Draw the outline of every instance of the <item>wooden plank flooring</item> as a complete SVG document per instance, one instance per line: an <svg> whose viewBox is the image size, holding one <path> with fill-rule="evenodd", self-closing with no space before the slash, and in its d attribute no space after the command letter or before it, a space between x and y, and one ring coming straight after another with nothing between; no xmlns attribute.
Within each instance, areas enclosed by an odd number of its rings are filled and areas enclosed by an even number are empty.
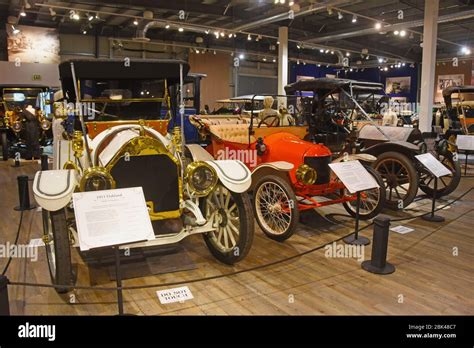
<svg viewBox="0 0 474 348"><path fill-rule="evenodd" d="M355 258L326 258L323 249L274 266L219 279L187 284L194 295L194 300L161 306L156 295L157 288L124 291L125 309L127 313L142 315L251 315L255 314L278 315L406 314L410 315L429 314L474 314L474 191L449 208L440 212L447 220L439 225L418 218L394 223L412 227L415 231L405 235L390 233L389 261L396 266L396 272L390 275L380 276L363 271ZM347 218L331 214L346 213L340 205L318 210L318 214L338 221L337 225L331 224L320 218L316 219L316 226L300 225L300 232L285 243L272 242L257 229L252 250L246 259L234 268L218 263L210 254L200 236L195 236L181 242L197 266L195 270L148 276L124 281L124 286L130 286L183 281L223 274L264 264L302 252L344 236L352 230L352 222ZM58 295L53 289L12 286L9 291L12 313L16 315L116 315L116 293L93 290L78 290L66 295ZM18 204L16 176L29 175L32 179L40 164L31 162L19 168L12 168L10 163L1 162L0 167L0 243L14 240L20 214L11 208ZM44 249L40 249L38 262L14 258L7 274L10 280L49 284L50 280ZM72 257L77 264L78 285L114 286L114 282L105 277L97 276L84 262L75 250ZM41 211L33 210L25 213L19 244L28 244L31 239L42 235ZM430 209L430 200L422 199L409 207L408 211L395 213L390 211L383 212L395 217L409 217ZM452 199L474 186L474 178L463 178L459 189L438 204ZM370 260L371 246L366 246L365 258ZM360 233L371 238L372 232L370 228ZM453 247L458 249L458 256L453 256ZM75 296L75 304L70 303L71 295ZM0 271L6 260L0 259ZM398 303L402 295L404 302Z"/></svg>

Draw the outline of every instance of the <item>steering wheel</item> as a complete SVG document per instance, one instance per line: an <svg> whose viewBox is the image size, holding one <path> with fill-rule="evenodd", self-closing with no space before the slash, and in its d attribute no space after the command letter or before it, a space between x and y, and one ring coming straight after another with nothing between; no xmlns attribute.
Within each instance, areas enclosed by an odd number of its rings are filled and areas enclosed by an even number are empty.
<svg viewBox="0 0 474 348"><path fill-rule="evenodd" d="M277 116L279 115L270 115L265 117L261 120L258 125L257 128L260 128L262 124L264 124L268 127L278 127L280 123L280 118ZM272 121L268 123L266 120L270 118L274 118L273 119Z"/></svg>

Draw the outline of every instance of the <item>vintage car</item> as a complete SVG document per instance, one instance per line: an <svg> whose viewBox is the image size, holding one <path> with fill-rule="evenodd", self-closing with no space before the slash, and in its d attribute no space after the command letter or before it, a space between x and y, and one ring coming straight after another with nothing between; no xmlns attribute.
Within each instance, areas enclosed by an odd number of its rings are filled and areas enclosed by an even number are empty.
<svg viewBox="0 0 474 348"><path fill-rule="evenodd" d="M39 158L39 149L40 145L47 145L50 141L52 136L50 131L51 125L47 110L49 103L49 95L48 88L44 87L22 87L0 86L0 138L2 150L2 156L5 161L14 153L19 153L26 158Z"/></svg>
<svg viewBox="0 0 474 348"><path fill-rule="evenodd" d="M204 137L205 149L216 159L237 158L243 161L252 172L252 184L249 190L253 198L254 215L262 231L269 237L278 241L283 241L289 238L294 232L299 219L299 211L341 203L350 215L355 216L356 210L356 194L350 194L342 183L331 173L329 163L344 160L361 160L367 162L376 159L366 155L349 155L342 158L334 158L330 149L323 144L312 143L302 139L307 132L307 126L301 124L295 125L296 119L282 106L279 111L271 108L274 103L274 98L287 98L283 96L272 96L266 95L263 103L265 108L257 112L250 111L250 118L243 115L211 115L196 115L191 119ZM375 217L382 209L385 199L385 191L380 188L361 192L360 217L365 220ZM367 169L383 188L382 178L368 165Z"/></svg>
<svg viewBox="0 0 474 348"><path fill-rule="evenodd" d="M130 248L162 245L176 243L191 235L202 234L211 254L223 263L233 264L243 259L249 252L253 238L254 222L249 198L246 192L251 183L250 171L240 161L197 161L185 156L182 129L174 127L171 134L167 133L168 119L161 119L161 109L166 108L168 116L177 117L173 110L181 109L172 104L168 89L188 73L189 66L186 62L173 60L132 60L128 66L121 60L75 60L64 62L59 65L63 94L74 107L56 110L56 118L53 123L54 137L54 149L53 170L39 171L35 176L33 189L36 201L43 209L44 239L53 284L68 285L73 283L73 272L70 247L77 247L79 241L71 202L73 192L112 190L116 188L142 187L155 235L155 240L129 245Z"/></svg>
<svg viewBox="0 0 474 348"><path fill-rule="evenodd" d="M371 96L383 93L383 85L378 83L365 82L343 79L316 78L308 80L302 80L289 85L285 88L288 95L301 96L303 108L302 113L309 125L309 131L305 138L313 142L327 144L336 153L353 153L370 154L377 158L372 165L382 176L386 190L386 205L393 209L403 209L413 202L419 187L423 192L432 195L434 187L434 182L421 164L415 159L416 155L430 150L443 163L451 170L452 174L441 179L437 191L438 198L455 190L459 182L461 173L459 162L454 160L453 156L446 148L446 141L440 139L432 142L436 145L429 149L419 129L409 127L379 126L367 112L364 106L364 100L370 100ZM366 121L360 122L355 126L352 120L362 118ZM381 104L376 108L382 113L385 106ZM365 99L361 101L361 94Z"/></svg>
<svg viewBox="0 0 474 348"><path fill-rule="evenodd" d="M456 142L456 136L460 134L468 135L470 134L474 134L474 86L450 86L443 90L443 96L445 104L441 111L441 117L440 126L442 127L446 137L451 144L450 145L451 150L456 151L453 147Z"/></svg>

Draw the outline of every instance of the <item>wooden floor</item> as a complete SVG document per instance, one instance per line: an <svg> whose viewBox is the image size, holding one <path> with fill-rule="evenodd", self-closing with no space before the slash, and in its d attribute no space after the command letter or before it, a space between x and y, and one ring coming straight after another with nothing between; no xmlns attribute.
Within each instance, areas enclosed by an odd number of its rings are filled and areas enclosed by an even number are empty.
<svg viewBox="0 0 474 348"><path fill-rule="evenodd" d="M161 288L124 291L125 311L130 314L147 315L167 314L172 315L238 315L267 314L274 315L409 314L474 314L474 190L452 206L439 212L447 220L443 223L430 223L418 218L394 223L414 228L414 232L407 234L390 233L388 259L396 268L396 272L386 276L372 274L362 270L358 261L352 258L328 258L322 249L273 266L220 279L187 284L195 299L180 303L161 305L155 292ZM227 273L269 263L311 249L347 234L354 227L349 219L334 214L337 224L331 224L321 217L308 220L317 222L317 226L299 225L299 233L283 244L266 239L257 229L252 249L247 258L235 267L224 266L211 257L200 236L194 236L181 243L198 268L192 270L125 280L124 285L129 286L183 281ZM58 295L53 289L21 286L10 286L9 293L12 313L16 315L116 315L116 293L93 290L77 290L66 295ZM32 178L39 165L33 162L14 169L10 163L1 162L0 167L0 210L2 214L0 222L0 243L13 242L20 214L12 209L17 203L16 175L28 175ZM7 274L10 280L40 283L50 283L45 253L42 248L37 262L14 258ZM41 212L33 210L25 213L19 244L28 244L30 239L41 237ZM74 250L74 260L78 265L78 285L115 286L108 277L97 277ZM430 201L423 198L402 213L384 212L392 216L409 217L429 209ZM452 199L474 186L474 178L463 178L459 189L446 199ZM345 213L342 207L335 206L318 210L318 214L329 219L333 213ZM370 259L371 245L365 248L365 259ZM361 234L371 238L372 230L367 228ZM0 271L6 261L0 260ZM457 250L457 256L452 253Z"/></svg>

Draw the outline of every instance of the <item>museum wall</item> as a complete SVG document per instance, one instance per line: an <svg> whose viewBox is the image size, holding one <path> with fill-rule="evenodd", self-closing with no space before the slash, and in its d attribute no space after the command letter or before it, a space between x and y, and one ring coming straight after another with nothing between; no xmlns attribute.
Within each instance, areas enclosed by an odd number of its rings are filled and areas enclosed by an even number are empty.
<svg viewBox="0 0 474 348"><path fill-rule="evenodd" d="M38 86L59 87L60 84L58 68L56 64L21 63L21 66L16 66L14 62L0 61L0 84L5 85L33 85Z"/></svg>
<svg viewBox="0 0 474 348"><path fill-rule="evenodd" d="M191 72L198 73L203 73L207 75L207 77L201 80L201 101L202 109L205 105L209 105L210 109L214 109L216 100L228 98L230 95L230 90L232 82L231 77L231 55L223 53L211 54L209 53L203 54L189 53L189 60Z"/></svg>
<svg viewBox="0 0 474 348"><path fill-rule="evenodd" d="M466 85L470 85L472 76L472 60L463 60L458 62L458 67L454 67L451 62L445 63L437 63L435 71L435 84L434 88L435 98L435 102L441 102L442 96L439 90L440 86L438 86L444 82L447 83L453 83L451 82L460 83Z"/></svg>

